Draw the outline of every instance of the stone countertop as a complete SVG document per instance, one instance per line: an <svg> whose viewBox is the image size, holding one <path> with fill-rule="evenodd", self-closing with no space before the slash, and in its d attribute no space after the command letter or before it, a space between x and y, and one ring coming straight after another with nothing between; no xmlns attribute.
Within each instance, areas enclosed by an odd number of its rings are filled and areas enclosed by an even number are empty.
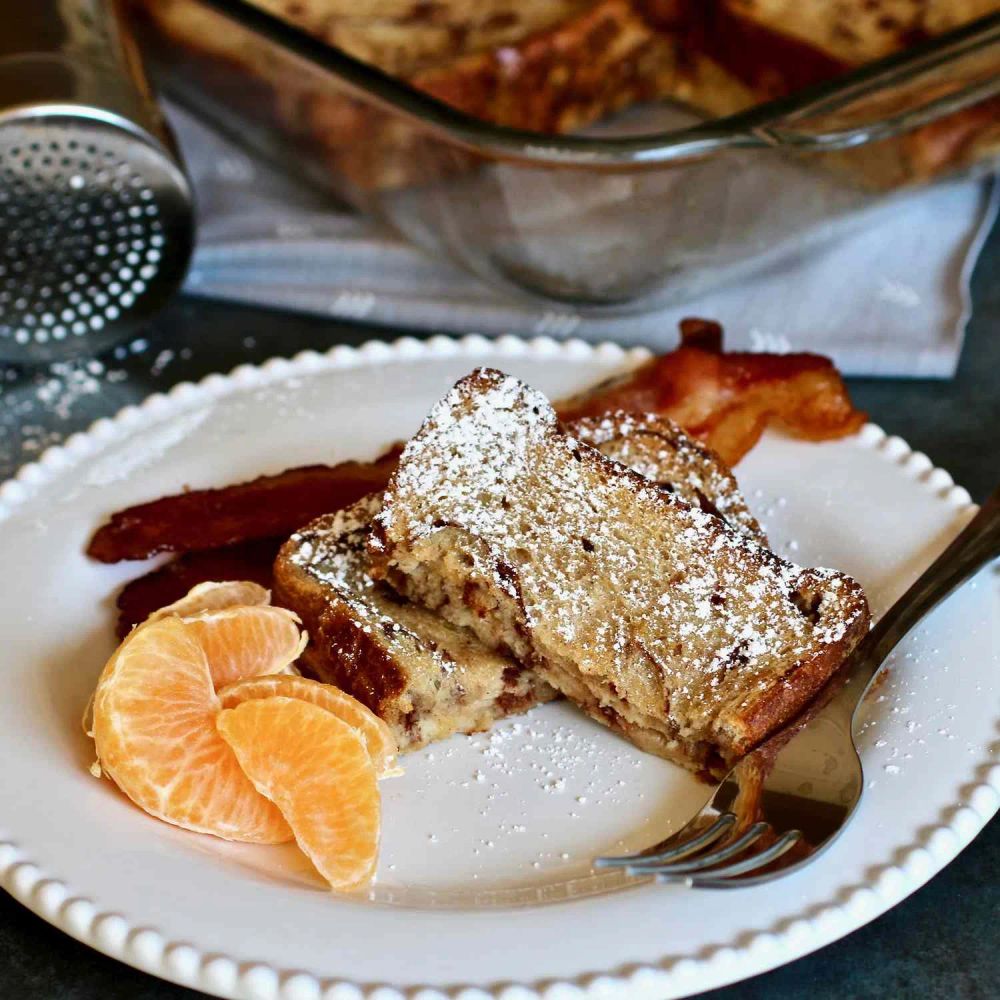
<svg viewBox="0 0 1000 1000"><path fill-rule="evenodd" d="M926 886L874 922L822 950L765 975L705 995L713 1000L827 1000L920 996L924 1000L984 1000L996 996L1000 972L997 919L1000 908L1000 820L994 819L965 851ZM60 365L32 378L0 367L0 481L51 443L148 394L242 361L258 362L272 356L398 334L372 327L181 298L141 337L96 361ZM958 376L949 382L850 379L853 397L872 419L926 453L980 500L1000 481L1000 225L996 226L972 279L975 310ZM201 995L161 981L109 959L57 931L8 896L0 892L0 995L6 1000L53 998L60 1000L177 1000Z"/></svg>

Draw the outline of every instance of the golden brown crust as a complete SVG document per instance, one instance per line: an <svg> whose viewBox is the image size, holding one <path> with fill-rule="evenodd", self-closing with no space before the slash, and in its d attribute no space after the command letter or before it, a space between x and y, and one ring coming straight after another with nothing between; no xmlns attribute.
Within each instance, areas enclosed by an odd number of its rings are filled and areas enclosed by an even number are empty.
<svg viewBox="0 0 1000 1000"><path fill-rule="evenodd" d="M299 567L291 557L300 546L294 535L280 550L274 564L272 601L277 605L288 608L298 614L310 639L301 659L308 673L319 680L337 685L381 716L388 701L400 694L405 687L405 678L398 664L362 629L357 621L340 609L331 609L329 591L313 576ZM348 655L331 656L330 648L350 650Z"/></svg>
<svg viewBox="0 0 1000 1000"><path fill-rule="evenodd" d="M639 0L640 7L651 22L676 36L683 51L698 53L708 72L695 59L676 97L714 115L729 115L847 73L867 63L895 53L1000 9L1000 0L846 0L834 3L804 3L799 0ZM952 171L994 154L1000 144L994 108L987 101L900 136L843 153L826 154L823 166L846 174L874 189L890 189ZM872 122L893 112L892 102L927 102L934 96L932 83L914 95L901 87L868 100L867 117ZM962 66L971 84L979 72L968 60ZM961 85L962 80L951 80L949 86Z"/></svg>
<svg viewBox="0 0 1000 1000"><path fill-rule="evenodd" d="M585 10L551 28L523 38L517 44L465 56L414 76L411 81L417 88L474 117L515 128L554 133L570 131L628 105L670 94L675 89L677 60L674 40L653 30L627 0L602 0Z"/></svg>
<svg viewBox="0 0 1000 1000"><path fill-rule="evenodd" d="M552 26L493 49L465 54L456 54L407 78L415 88L480 120L508 127L546 133L570 132L631 105L674 95L679 87L677 40L653 29L628 0L599 0ZM360 189L401 187L425 183L469 169L477 162L474 156L442 142L395 116L381 113L371 105L317 94L307 105L308 127L318 138L331 164Z"/></svg>
<svg viewBox="0 0 1000 1000"><path fill-rule="evenodd" d="M266 7L389 73L401 76L419 90L477 118L504 126L554 133L574 130L630 105L676 94L679 88L677 39L651 28L630 0L553 4L550 21L526 8L517 26L493 32L490 43L474 41L487 35L456 32L446 24L439 31L445 49L410 62L414 44L383 46L365 43L387 33L380 23L318 17L316 11L269 0ZM291 60L275 59L266 46L244 32L233 31L224 19L188 0L139 0L169 43L168 57L181 63L181 72L210 74L220 86L211 64L220 65L227 98L258 118L265 108L278 125L301 140L333 168L330 180L346 179L355 191L422 184L472 167L476 158L377 108L292 71ZM417 34L419 26L401 24L403 33Z"/></svg>
<svg viewBox="0 0 1000 1000"><path fill-rule="evenodd" d="M251 0L254 4L299 27L360 60L375 65L394 76L411 77L424 68L452 60L460 54L495 50L569 20L593 4L593 0L460 0L318 0Z"/></svg>
<svg viewBox="0 0 1000 1000"><path fill-rule="evenodd" d="M870 613L864 592L859 583L845 576L845 585L850 591L846 602L863 612L848 620L843 635L805 659L793 662L784 676L769 688L766 694L750 699L740 707L738 722L742 734L733 740L732 749L736 756L744 755L777 730L786 724L805 708L834 675L870 628ZM807 570L799 584L800 589L808 589L811 583L821 586L822 580L809 581Z"/></svg>
<svg viewBox="0 0 1000 1000"><path fill-rule="evenodd" d="M359 621L342 606L329 607L322 613L315 635L316 660L322 660L321 669L330 676L321 678L340 687L368 706L378 715L384 715L388 703L402 693L406 685L406 679L397 660L362 627Z"/></svg>

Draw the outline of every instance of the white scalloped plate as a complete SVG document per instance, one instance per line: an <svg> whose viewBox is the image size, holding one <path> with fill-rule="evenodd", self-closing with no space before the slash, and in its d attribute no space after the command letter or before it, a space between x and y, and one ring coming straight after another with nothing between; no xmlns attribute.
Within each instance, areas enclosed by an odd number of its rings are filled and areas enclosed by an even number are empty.
<svg viewBox="0 0 1000 1000"><path fill-rule="evenodd" d="M0 490L0 562L8 583L0 617L5 695L0 704L0 753L5 763L0 815L2 886L50 922L93 947L156 975L224 996L272 998L426 997L674 997L714 987L792 960L862 925L919 887L966 845L998 807L996 672L1000 614L997 573L987 569L903 644L861 738L869 786L854 824L808 871L760 888L720 893L600 881L588 868L596 852L648 843L688 817L706 793L677 769L641 754L562 704L543 707L487 736L454 738L407 759L407 775L384 786L385 841L377 883L370 895L348 898L325 893L292 850L229 845L154 822L86 770L92 753L78 726L83 705L111 645L111 600L121 581L146 567L90 564L80 550L93 527L112 509L191 486L219 485L301 463L367 456L416 428L426 409L455 379L479 363L503 367L556 397L635 363L645 354L568 342L438 338L304 355L178 387L51 449ZM970 497L924 457L871 425L854 439L817 445L768 436L737 470L748 497L779 550L805 563L835 565L861 578L877 613L893 599L971 515Z"/></svg>

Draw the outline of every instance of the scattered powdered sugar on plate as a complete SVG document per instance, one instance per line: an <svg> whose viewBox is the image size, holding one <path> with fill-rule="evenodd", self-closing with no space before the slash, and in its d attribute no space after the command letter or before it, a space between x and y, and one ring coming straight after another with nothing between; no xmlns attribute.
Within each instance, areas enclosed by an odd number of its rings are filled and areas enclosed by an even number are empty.
<svg viewBox="0 0 1000 1000"><path fill-rule="evenodd" d="M867 788L877 787L879 774L892 778L901 775L910 767L925 768L935 757L943 743L952 743L963 738L957 725L958 706L949 695L952 684L949 676L954 668L961 668L941 657L940 647L933 643L950 638L931 631L936 626L926 625L917 629L887 658L883 674L865 701L855 735L868 778ZM980 755L989 748L985 745L966 741L965 751L971 755ZM914 707L917 703L925 706L919 713ZM929 698L926 690L935 692Z"/></svg>
<svg viewBox="0 0 1000 1000"><path fill-rule="evenodd" d="M36 397L40 403L62 420L69 418L75 405L81 398L99 393L105 384L123 380L126 373L111 371L100 361L95 358L82 361L55 362L36 377Z"/></svg>
<svg viewBox="0 0 1000 1000"><path fill-rule="evenodd" d="M406 756L407 784L382 786L385 814L398 814L413 797L449 803L447 811L426 813L419 829L404 835L387 826L382 886L423 882L427 856L448 857L456 888L474 882L484 889L497 886L516 870L519 882L545 885L590 876L592 859L599 853L633 851L658 840L675 828L680 817L695 813L709 789L683 770L636 749L609 730L583 718L567 703L554 703L496 723L489 732L452 738Z"/></svg>
<svg viewBox="0 0 1000 1000"><path fill-rule="evenodd" d="M80 358L56 362L31 370L10 366L0 368L0 465L15 467L25 460L35 458L48 447L58 444L70 433L79 429L106 409L103 399L113 387L123 386L128 376L125 370L95 358ZM134 352L128 347L118 347L112 356L119 361ZM130 400L122 396L117 405L121 405Z"/></svg>
<svg viewBox="0 0 1000 1000"><path fill-rule="evenodd" d="M8 475L24 462L35 459L48 448L62 443L70 434L83 430L98 417L106 417L127 404L135 403L154 388L149 379L169 385L170 378L163 376L174 362L191 360L191 347L154 349L147 338L141 337L116 347L102 358L84 357L59 361L32 368L0 364L0 464ZM94 485L106 485L151 462L169 446L167 440L180 431L164 430L165 437L148 445L149 459L136 459L111 477L110 468L92 468L87 481Z"/></svg>
<svg viewBox="0 0 1000 1000"><path fill-rule="evenodd" d="M0 385L0 405L4 414L0 426L0 443L8 448L12 444L31 457L65 437L57 424L71 421L81 400L100 394L107 386L125 380L125 371L109 368L96 358L53 363L29 374L24 374L14 368L4 369Z"/></svg>

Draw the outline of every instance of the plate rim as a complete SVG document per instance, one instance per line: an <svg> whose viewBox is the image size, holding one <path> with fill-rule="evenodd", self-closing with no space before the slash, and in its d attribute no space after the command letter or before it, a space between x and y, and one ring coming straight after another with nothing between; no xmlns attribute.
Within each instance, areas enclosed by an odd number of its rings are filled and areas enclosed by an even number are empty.
<svg viewBox="0 0 1000 1000"><path fill-rule="evenodd" d="M235 958L219 950L167 938L142 918L130 919L72 891L67 881L39 866L15 844L0 837L0 885L23 905L62 931L112 958L169 981L217 995L312 1000L321 996L345 1000L371 997L380 1000L474 1000L550 1000L554 997L677 996L759 974L821 948L872 920L918 889L963 849L1000 808L1000 765L981 757L956 785L957 797L933 827L923 829L920 842L899 846L892 862L877 867L878 875L864 885L840 887L831 903L729 944L718 944L694 957L663 955L658 963L643 963L608 971L589 970L568 978L546 978L530 982L464 983L441 987L418 983L362 983L260 961ZM102 418L46 450L0 486L0 523L31 498L36 490L113 441L149 425L246 388L269 385L299 375L400 362L462 356L599 358L624 364L638 364L652 354L647 348L549 338L487 337L473 334L459 338L440 335L425 339L369 340L358 346L337 345L324 352L305 350L290 358L273 357L259 364L240 364L225 374L211 373L194 382L184 381ZM905 441L868 422L856 438L861 445L883 452L886 459L932 490L936 498L957 512L976 509L968 492L925 455L912 449Z"/></svg>

